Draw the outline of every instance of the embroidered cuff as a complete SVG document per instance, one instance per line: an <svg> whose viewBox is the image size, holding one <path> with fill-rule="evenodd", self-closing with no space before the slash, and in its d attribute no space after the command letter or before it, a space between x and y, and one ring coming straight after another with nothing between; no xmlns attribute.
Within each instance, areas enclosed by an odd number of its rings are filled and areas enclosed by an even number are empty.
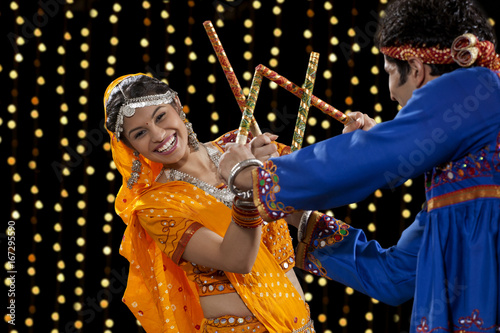
<svg viewBox="0 0 500 333"><path fill-rule="evenodd" d="M310 216L302 241L298 243L296 253L296 266L317 275L322 275L320 271L321 264L313 262L309 259L314 258L310 253L314 251L333 244L341 242L349 233L350 225L325 214L315 211Z"/></svg>
<svg viewBox="0 0 500 333"><path fill-rule="evenodd" d="M276 173L277 167L272 161L269 160L264 162L264 166L256 169L252 170L253 186L253 196L255 205L258 209L260 214L265 221L270 222L283 218L290 213L294 212L294 208L277 201L276 195L281 189L279 185L279 178Z"/></svg>

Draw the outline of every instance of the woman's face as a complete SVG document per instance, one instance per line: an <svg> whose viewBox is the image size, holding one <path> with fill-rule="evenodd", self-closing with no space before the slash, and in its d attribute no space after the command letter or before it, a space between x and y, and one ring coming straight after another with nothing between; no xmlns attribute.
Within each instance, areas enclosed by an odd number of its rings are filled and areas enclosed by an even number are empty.
<svg viewBox="0 0 500 333"><path fill-rule="evenodd" d="M170 104L162 104L137 108L133 117L124 117L123 134L126 138L132 147L145 157L155 162L161 163L164 165L174 165L185 159L189 150L187 129L175 108Z"/></svg>

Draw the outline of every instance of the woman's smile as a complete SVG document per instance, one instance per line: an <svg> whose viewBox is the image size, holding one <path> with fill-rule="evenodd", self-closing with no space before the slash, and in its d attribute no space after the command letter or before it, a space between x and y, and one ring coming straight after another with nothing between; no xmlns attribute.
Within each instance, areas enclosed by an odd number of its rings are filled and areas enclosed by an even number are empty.
<svg viewBox="0 0 500 333"><path fill-rule="evenodd" d="M177 140L177 134L175 133L168 137L159 145L155 148L154 152L157 153L164 155L167 155L173 152L177 146L178 141Z"/></svg>

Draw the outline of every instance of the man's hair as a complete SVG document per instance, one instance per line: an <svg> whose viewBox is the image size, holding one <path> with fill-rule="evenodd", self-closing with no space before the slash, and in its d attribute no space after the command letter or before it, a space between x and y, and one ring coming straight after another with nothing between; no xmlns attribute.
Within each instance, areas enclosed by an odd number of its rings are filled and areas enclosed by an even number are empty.
<svg viewBox="0 0 500 333"><path fill-rule="evenodd" d="M472 33L481 41L489 40L496 45L496 39L494 31L483 11L473 0L395 0L389 3L379 24L379 28L375 38L375 45L380 48L385 47L408 45L415 47L425 47L450 48L455 38L466 33ZM396 64L400 75L400 84L405 84L410 68L408 62L385 56L387 60ZM428 64L431 68L431 75L441 75L461 67L457 64L441 65Z"/></svg>

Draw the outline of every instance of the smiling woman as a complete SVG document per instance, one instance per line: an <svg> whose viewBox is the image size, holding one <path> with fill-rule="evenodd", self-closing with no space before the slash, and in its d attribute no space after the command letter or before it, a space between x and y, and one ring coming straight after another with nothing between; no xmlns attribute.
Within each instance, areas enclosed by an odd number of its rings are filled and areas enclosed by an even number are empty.
<svg viewBox="0 0 500 333"><path fill-rule="evenodd" d="M252 202L236 198L220 180L217 172L219 160L227 144L234 141L238 131L229 132L213 142L199 143L191 125L186 118L177 94L167 84L143 74L121 76L109 86L105 93L106 126L110 135L114 162L123 178L123 183L115 202L116 211L127 225L119 252L130 261L129 279L123 300L148 332L163 332L170 329L182 332L231 332L237 330L260 332L315 332L302 290L293 269L296 261L286 221L280 220L265 225ZM286 146L272 142L277 136L265 134L253 139L249 144L256 157L261 160L278 155Z"/></svg>
<svg viewBox="0 0 500 333"><path fill-rule="evenodd" d="M125 118L123 126L125 135L124 136L131 147L135 149L142 155L148 158L159 162L165 165L171 165L171 167L177 169L181 160L187 158L188 149L188 135L187 130L178 113L182 112L178 99L172 100L173 106L170 104L155 106L155 105L138 108L134 116Z"/></svg>

